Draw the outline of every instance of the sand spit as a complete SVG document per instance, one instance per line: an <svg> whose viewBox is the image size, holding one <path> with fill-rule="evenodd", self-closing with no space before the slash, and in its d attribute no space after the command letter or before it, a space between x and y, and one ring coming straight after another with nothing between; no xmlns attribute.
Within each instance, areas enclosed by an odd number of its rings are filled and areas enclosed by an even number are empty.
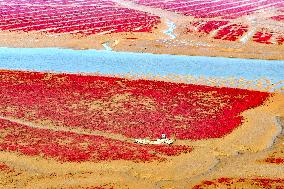
<svg viewBox="0 0 284 189"><path fill-rule="evenodd" d="M0 162L4 163L20 174L0 173L12 179L13 183L7 183L2 187L7 188L61 188L86 186L99 186L107 184L111 184L116 188L190 188L201 181L221 177L248 177L252 176L275 177L284 177L283 166L279 166L261 163L258 160L262 158L271 148L277 135L281 132L274 116L283 116L284 94L274 94L263 106L243 112L246 122L230 134L221 139L215 139L196 141L177 141L177 144L186 144L191 146L195 149L190 153L174 157L164 162L139 163L135 163L127 161L117 161L98 163L85 162L81 163L61 163L54 160L37 157L30 157L13 153L0 151Z"/></svg>
<svg viewBox="0 0 284 189"><path fill-rule="evenodd" d="M278 120L278 125L282 127L282 131L280 135L277 137L273 146L265 155L260 161L262 163L276 165L280 165L284 166L284 119L283 115L282 117L279 116L277 120Z"/></svg>
<svg viewBox="0 0 284 189"><path fill-rule="evenodd" d="M281 150L281 144L283 144L283 140L279 140L279 137L283 136L283 124L279 125L279 117L282 117L284 114L284 94L276 94L270 100L270 105L267 104L261 107L259 107L250 112L250 110L244 113L245 117L248 119L248 123L255 127L255 132L251 139L255 136L255 144L250 143L256 148L252 149L248 149L245 151L240 151L236 154L232 156L220 156L220 162L211 170L204 175L195 178L190 182L189 186L193 186L203 180L210 180L217 179L222 177L237 178L253 178L257 177L270 178L283 178L284 174L283 169L284 169L283 165L280 165L264 163L263 160L272 152L276 150ZM267 136L270 135L271 137L270 143L266 143L267 146L265 147L264 146L263 139L258 133L263 133L266 132L262 129L269 123L275 125L266 131ZM249 139L248 136L243 135L242 137L239 137L239 141L244 141L245 139ZM261 150L259 147L261 146L265 148ZM244 133L249 133L247 129ZM271 120L269 122L264 121L268 120L269 119ZM274 133L274 136L269 134ZM238 129L244 128L243 126ZM263 115L260 114L262 111ZM257 122L252 121L253 119ZM269 140L265 141L268 142Z"/></svg>

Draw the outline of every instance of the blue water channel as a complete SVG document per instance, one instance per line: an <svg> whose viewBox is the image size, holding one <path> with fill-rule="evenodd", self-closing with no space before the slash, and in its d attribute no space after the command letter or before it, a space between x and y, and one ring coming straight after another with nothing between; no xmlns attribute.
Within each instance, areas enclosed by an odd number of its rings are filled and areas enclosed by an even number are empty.
<svg viewBox="0 0 284 189"><path fill-rule="evenodd" d="M175 33L174 35L174 29L175 31L176 27L175 23L168 20L167 19L166 23L168 27L168 29L163 31L164 34L169 35L170 39L175 39L176 37Z"/></svg>
<svg viewBox="0 0 284 189"><path fill-rule="evenodd" d="M88 73L94 73L98 72L101 74L122 75L127 74L140 76L151 75L167 76L172 74L177 75L188 75L196 77L205 77L224 78L228 77L232 78L244 78L248 80L255 80L263 78L267 78L273 82L284 80L284 61L247 59L214 57L188 56L141 53L119 52L100 50L79 50L50 48L0 48L0 69L21 70L47 72Z"/></svg>

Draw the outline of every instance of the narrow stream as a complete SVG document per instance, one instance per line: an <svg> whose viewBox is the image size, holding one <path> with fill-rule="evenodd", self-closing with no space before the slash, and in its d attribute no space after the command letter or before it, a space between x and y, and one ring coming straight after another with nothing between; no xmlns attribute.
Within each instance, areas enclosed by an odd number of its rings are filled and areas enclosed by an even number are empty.
<svg viewBox="0 0 284 189"><path fill-rule="evenodd" d="M102 44L102 45L106 51L112 51L112 49L109 45L109 42L108 41Z"/></svg>
<svg viewBox="0 0 284 189"><path fill-rule="evenodd" d="M163 31L163 33L171 37L169 38L171 39L175 39L176 37L175 33L174 35L174 31L176 28L176 24L173 22L169 20L167 20L166 23L169 28L168 29Z"/></svg>

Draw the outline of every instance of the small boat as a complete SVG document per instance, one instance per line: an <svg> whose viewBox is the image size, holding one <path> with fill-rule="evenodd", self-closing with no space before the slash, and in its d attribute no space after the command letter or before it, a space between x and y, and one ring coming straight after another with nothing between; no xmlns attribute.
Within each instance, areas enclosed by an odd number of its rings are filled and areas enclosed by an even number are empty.
<svg viewBox="0 0 284 189"><path fill-rule="evenodd" d="M171 139L167 138L165 134L162 134L162 137L159 139L152 141L154 140L144 139L135 139L135 143L142 144L149 144L154 145L165 144L169 144L167 145L173 144L174 140L175 139Z"/></svg>

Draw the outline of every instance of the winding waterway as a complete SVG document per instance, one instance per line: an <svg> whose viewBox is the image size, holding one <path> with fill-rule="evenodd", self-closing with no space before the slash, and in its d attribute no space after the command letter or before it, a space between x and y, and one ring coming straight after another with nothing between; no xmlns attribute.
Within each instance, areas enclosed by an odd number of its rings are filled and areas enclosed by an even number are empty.
<svg viewBox="0 0 284 189"><path fill-rule="evenodd" d="M163 31L163 33L169 36L171 40L172 39L175 39L176 37L175 33L174 35L174 31L176 28L176 24L173 22L169 20L167 20L166 23L168 27L168 29Z"/></svg>

